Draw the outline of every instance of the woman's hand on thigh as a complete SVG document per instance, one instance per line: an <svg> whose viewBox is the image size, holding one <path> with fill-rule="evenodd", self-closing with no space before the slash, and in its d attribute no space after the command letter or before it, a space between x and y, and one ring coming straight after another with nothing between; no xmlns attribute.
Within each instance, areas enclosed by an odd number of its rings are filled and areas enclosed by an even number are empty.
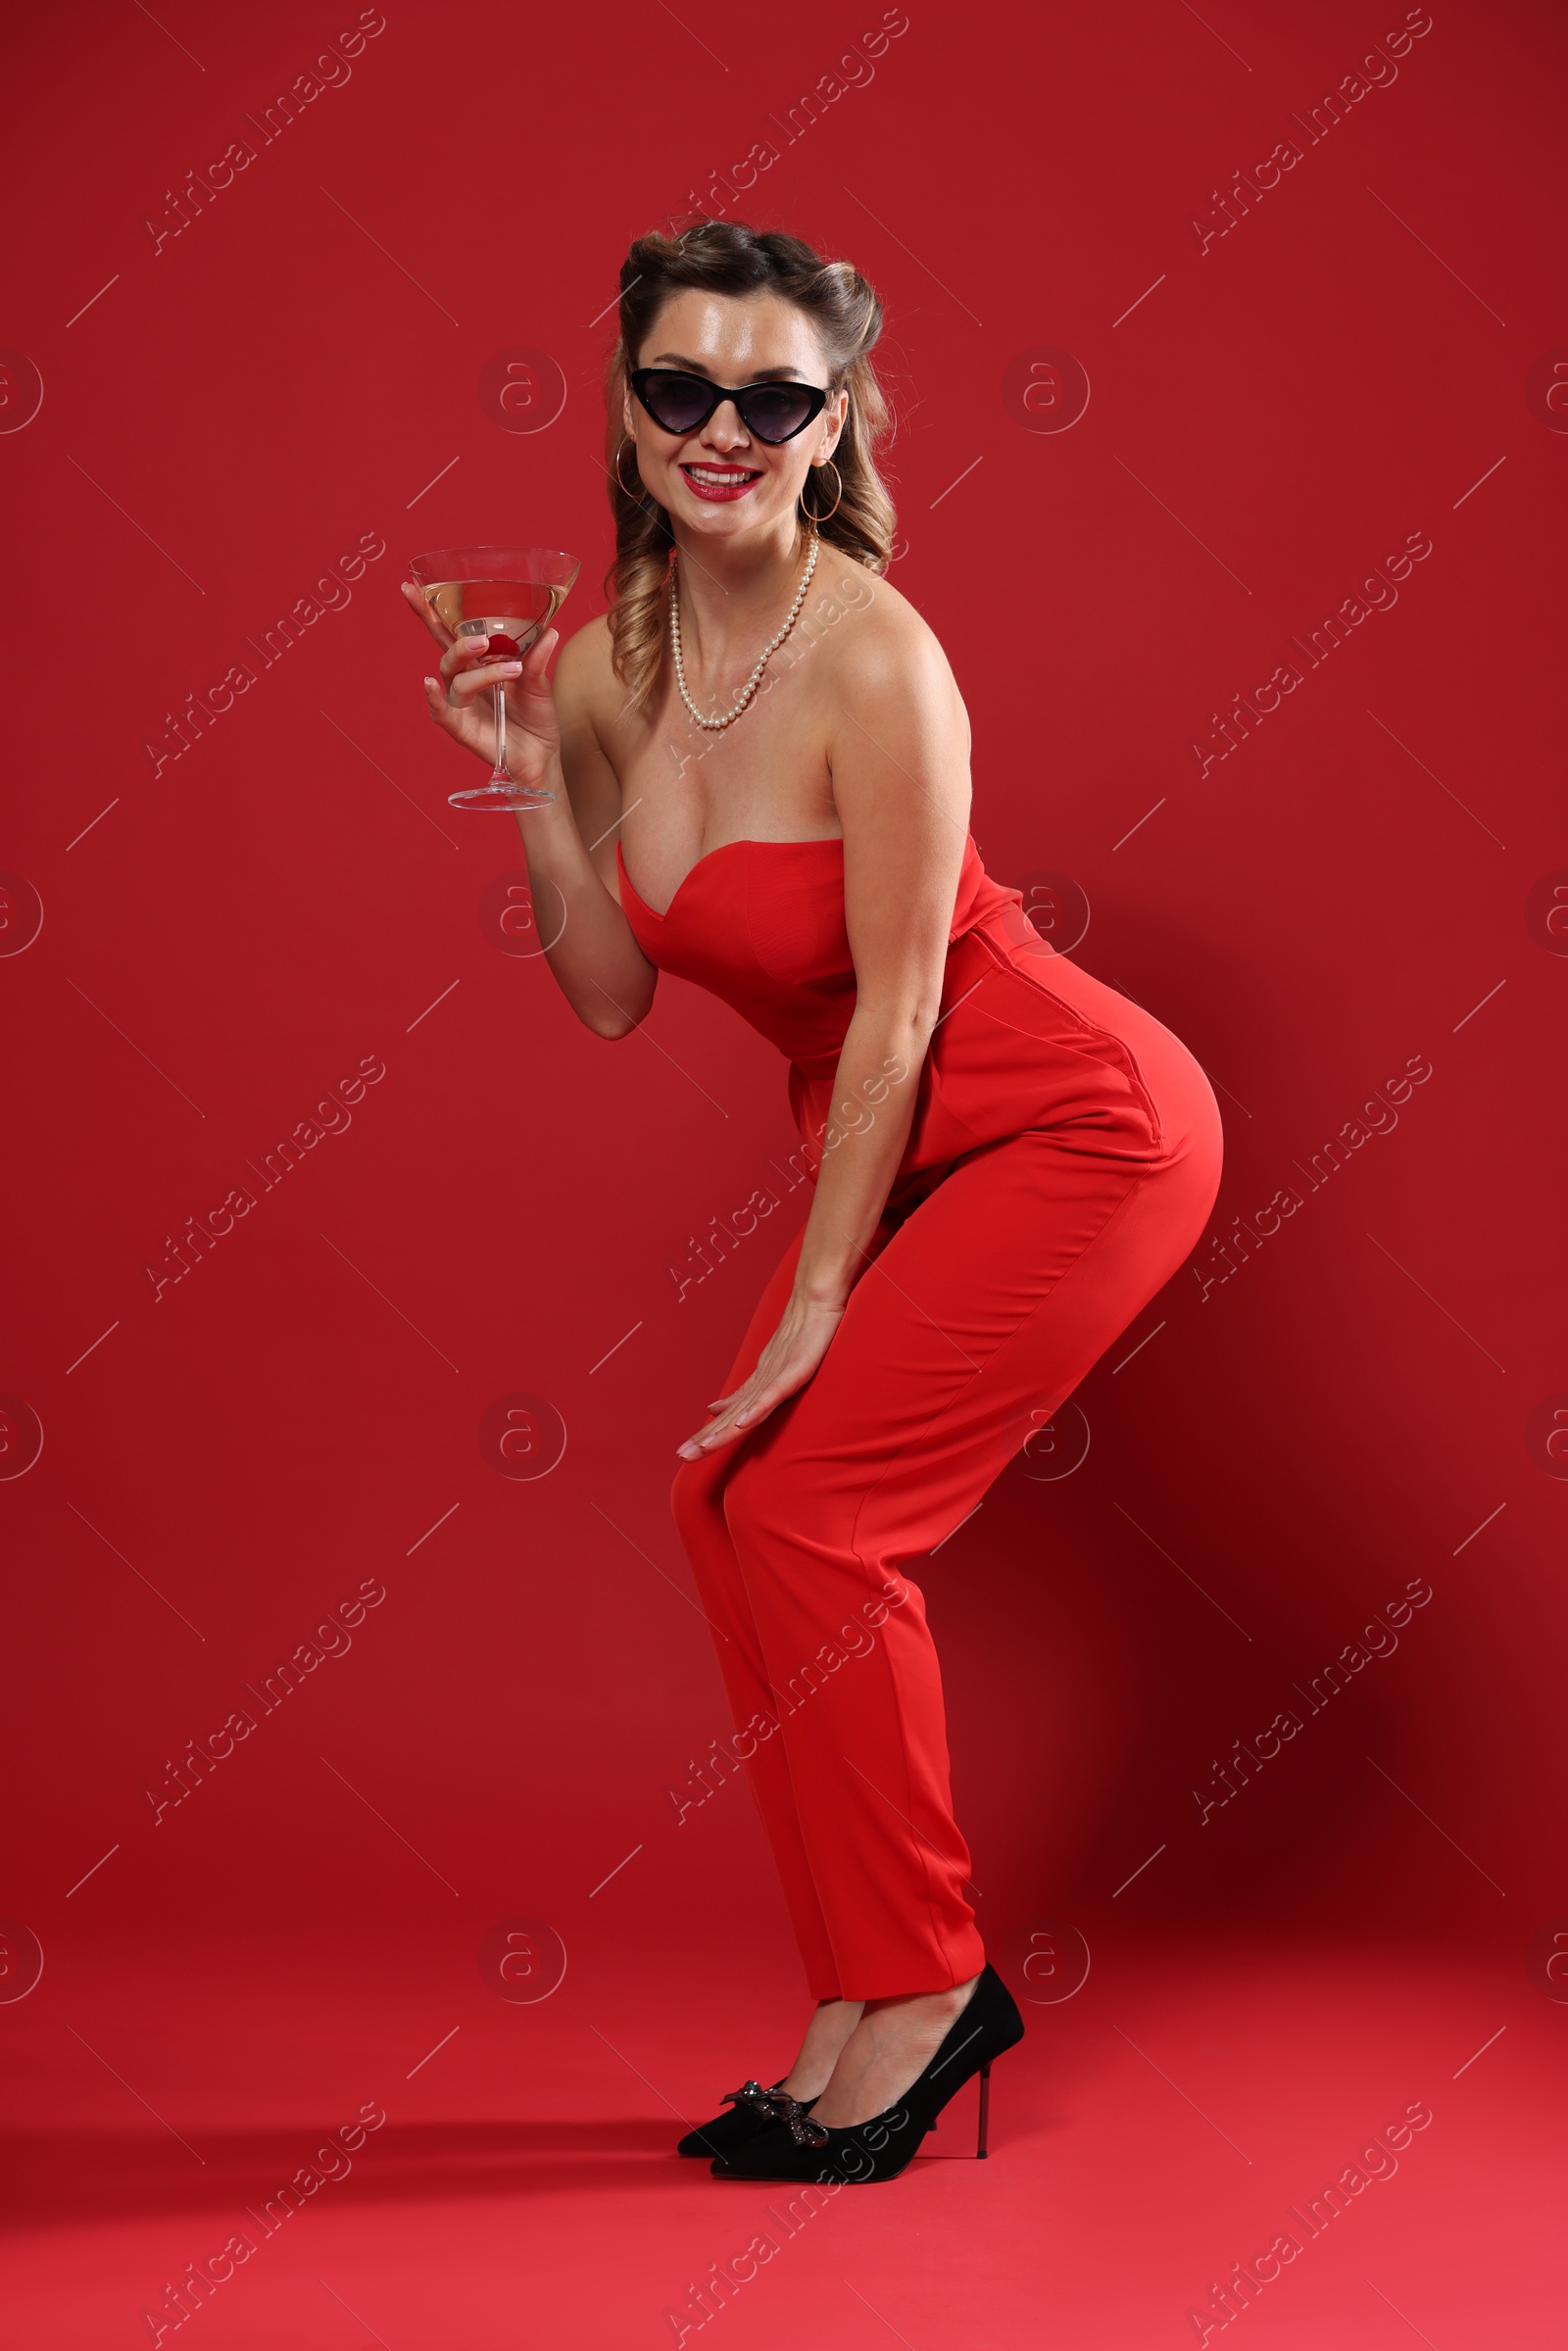
<svg viewBox="0 0 1568 2351"><path fill-rule="evenodd" d="M807 1384L821 1363L844 1313L844 1306L834 1306L793 1295L778 1327L762 1350L754 1372L733 1395L713 1400L709 1408L716 1417L676 1448L683 1458L696 1459L750 1433L775 1408Z"/></svg>

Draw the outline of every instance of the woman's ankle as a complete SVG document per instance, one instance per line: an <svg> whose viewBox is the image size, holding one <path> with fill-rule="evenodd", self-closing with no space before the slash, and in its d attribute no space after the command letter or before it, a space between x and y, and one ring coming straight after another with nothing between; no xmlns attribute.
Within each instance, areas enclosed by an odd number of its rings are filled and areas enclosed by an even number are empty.
<svg viewBox="0 0 1568 2351"><path fill-rule="evenodd" d="M817 2003L794 2064L780 2084L788 2094L800 2099L814 2098L823 2090L841 2052L861 2018L862 2002L843 1999L824 1999Z"/></svg>
<svg viewBox="0 0 1568 2351"><path fill-rule="evenodd" d="M864 2015L881 2015L897 2009L914 2009L923 2004L939 2005L956 2015L961 2013L975 1993L981 1977L977 1975L963 1984L934 1991L892 1994L866 2000L863 2005Z"/></svg>

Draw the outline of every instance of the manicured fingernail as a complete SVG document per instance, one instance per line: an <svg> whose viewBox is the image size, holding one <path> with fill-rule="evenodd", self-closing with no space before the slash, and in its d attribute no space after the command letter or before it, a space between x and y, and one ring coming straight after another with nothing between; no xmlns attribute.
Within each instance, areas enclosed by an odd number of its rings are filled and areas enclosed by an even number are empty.
<svg viewBox="0 0 1568 2351"><path fill-rule="evenodd" d="M432 693L439 692L438 681L433 677L427 675L423 681L425 688Z"/></svg>
<svg viewBox="0 0 1568 2351"><path fill-rule="evenodd" d="M520 675L523 665L520 661L510 661L499 664L500 674L510 676Z"/></svg>
<svg viewBox="0 0 1568 2351"><path fill-rule="evenodd" d="M698 1457L698 1448L688 1441L677 1447L677 1452L679 1456L689 1459Z"/></svg>

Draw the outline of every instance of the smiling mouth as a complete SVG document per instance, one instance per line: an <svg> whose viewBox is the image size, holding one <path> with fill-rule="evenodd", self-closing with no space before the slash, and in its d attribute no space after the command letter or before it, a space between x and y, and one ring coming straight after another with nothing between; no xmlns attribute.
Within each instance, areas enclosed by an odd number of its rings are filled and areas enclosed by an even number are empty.
<svg viewBox="0 0 1568 2351"><path fill-rule="evenodd" d="M678 468L697 495L708 500L732 500L745 494L761 476L760 470L737 466L684 464Z"/></svg>

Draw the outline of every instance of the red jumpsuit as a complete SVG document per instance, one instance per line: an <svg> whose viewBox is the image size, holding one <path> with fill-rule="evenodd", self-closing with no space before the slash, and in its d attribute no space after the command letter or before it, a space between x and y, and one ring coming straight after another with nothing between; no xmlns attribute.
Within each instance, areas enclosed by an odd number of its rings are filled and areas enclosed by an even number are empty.
<svg viewBox="0 0 1568 2351"><path fill-rule="evenodd" d="M996 1476L1183 1262L1200 1236L1218 1189L1220 1114L1201 1068L1153 1017L1043 944L1013 892L989 879L969 840L957 888L940 1017L918 1077L913 1125L865 1268L815 1377L747 1438L678 1471L672 1503L717 1649L748 1772L774 1853L813 1996L861 1999L948 1988L976 1975L985 1956L965 1888L970 1857L952 1813L941 1678L918 1589L902 1574L975 1509ZM789 1057L791 1107L815 1161L857 987L845 921L841 841L727 843L701 859L662 917L643 904L620 864L621 904L649 960L720 995ZM739 1386L779 1322L793 1283L798 1238L764 1289L722 1391ZM875 1117L874 1098L849 1117Z"/></svg>

